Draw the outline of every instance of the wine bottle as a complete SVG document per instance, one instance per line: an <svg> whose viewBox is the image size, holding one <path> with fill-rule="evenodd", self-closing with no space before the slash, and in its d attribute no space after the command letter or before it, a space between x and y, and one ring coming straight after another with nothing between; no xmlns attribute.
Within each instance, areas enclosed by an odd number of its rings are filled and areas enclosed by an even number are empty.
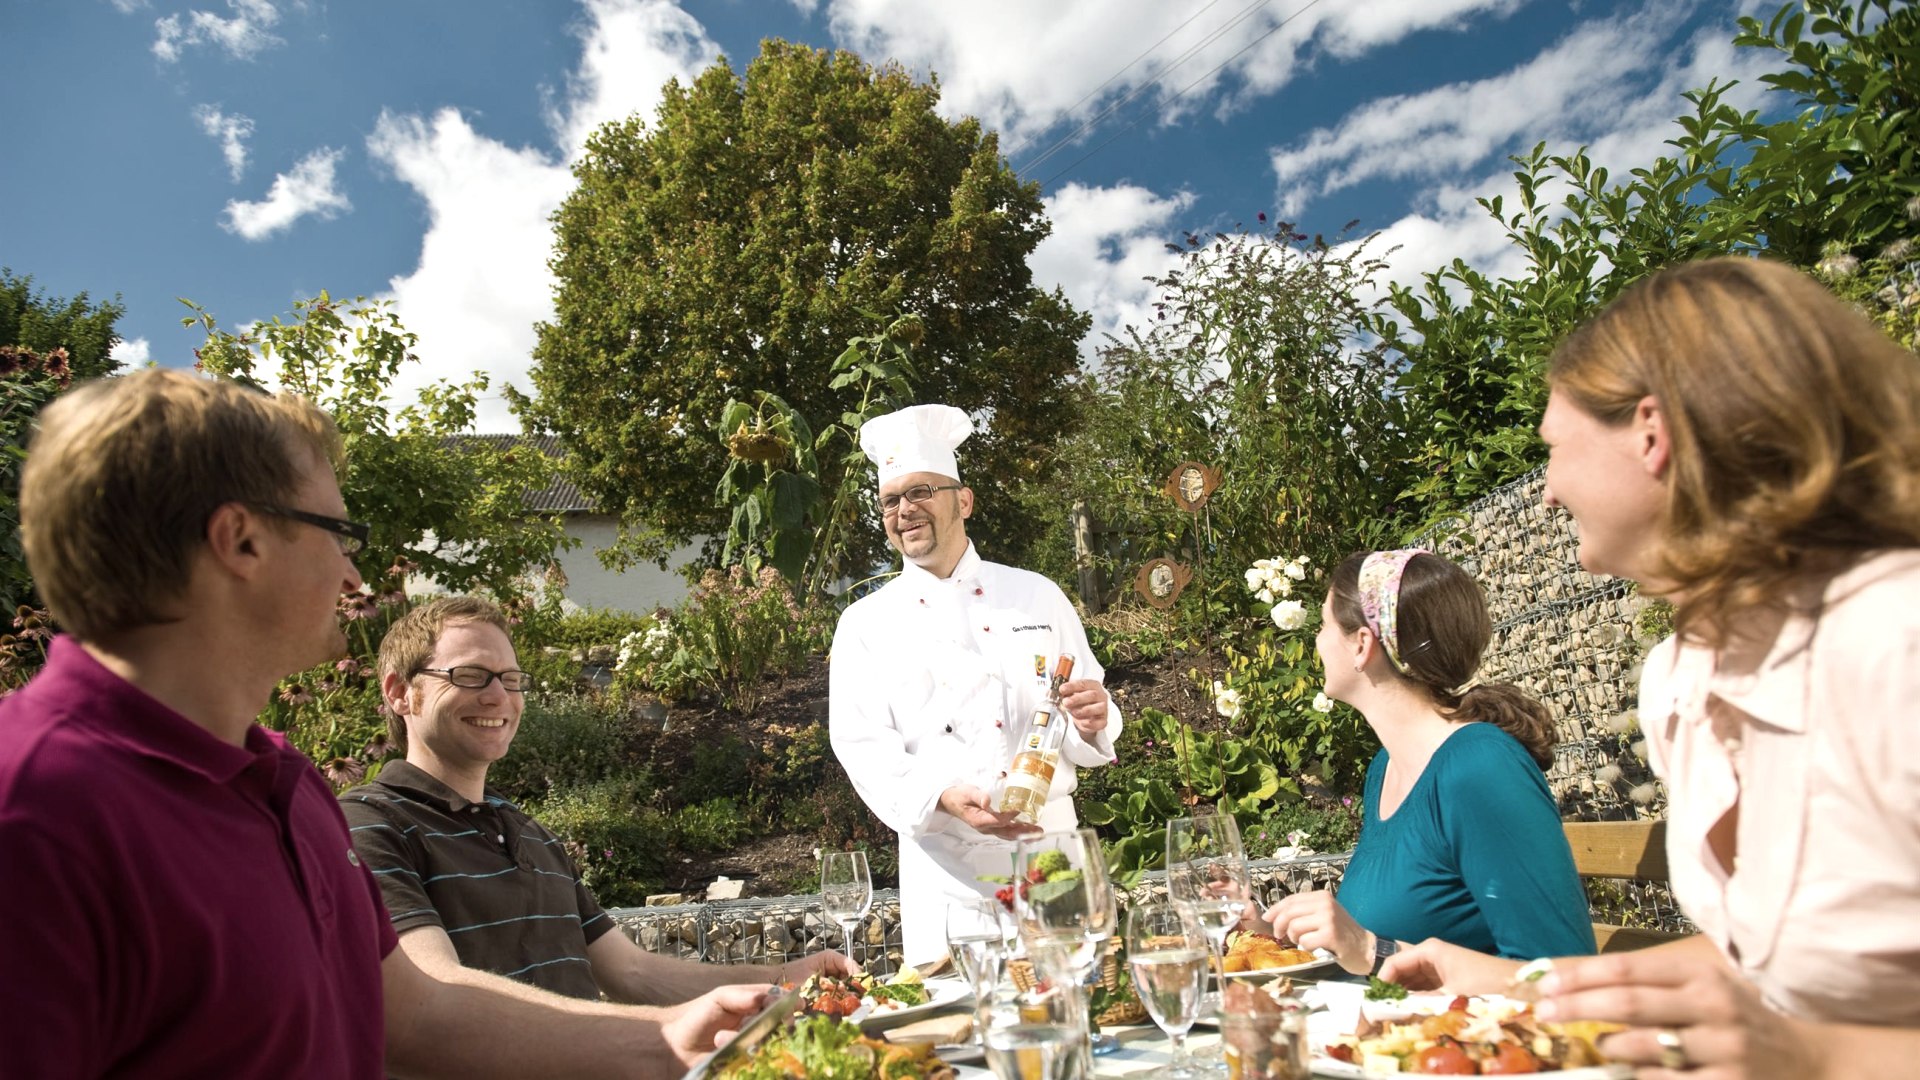
<svg viewBox="0 0 1920 1080"><path fill-rule="evenodd" d="M1050 678L1045 697L1034 713L1027 734L1010 767L998 810L1003 813L1014 813L1019 822L1037 825L1040 812L1046 802L1067 730L1067 715L1061 704L1061 687L1070 677L1074 662L1072 655L1061 655Z"/></svg>

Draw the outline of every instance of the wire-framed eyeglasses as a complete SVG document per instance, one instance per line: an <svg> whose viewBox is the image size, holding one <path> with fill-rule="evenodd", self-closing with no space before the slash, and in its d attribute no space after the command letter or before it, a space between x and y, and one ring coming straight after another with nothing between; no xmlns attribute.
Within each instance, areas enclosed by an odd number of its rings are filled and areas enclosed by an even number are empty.
<svg viewBox="0 0 1920 1080"><path fill-rule="evenodd" d="M267 504L254 504L255 508L264 513L304 523L332 533L342 554L352 556L364 549L369 540L370 528L368 524L328 516L291 508Z"/></svg>
<svg viewBox="0 0 1920 1080"><path fill-rule="evenodd" d="M444 669L423 668L417 673L436 675L446 679L452 686L468 689L485 689L495 678L499 680L503 689L511 693L525 693L534 688L534 677L523 670L511 670L496 672L484 667L475 665L459 665Z"/></svg>
<svg viewBox="0 0 1920 1080"><path fill-rule="evenodd" d="M880 496L877 501L883 514L896 512L903 501L915 505L923 503L930 499L935 492L961 489L965 485L957 484L939 485L919 484L895 494Z"/></svg>

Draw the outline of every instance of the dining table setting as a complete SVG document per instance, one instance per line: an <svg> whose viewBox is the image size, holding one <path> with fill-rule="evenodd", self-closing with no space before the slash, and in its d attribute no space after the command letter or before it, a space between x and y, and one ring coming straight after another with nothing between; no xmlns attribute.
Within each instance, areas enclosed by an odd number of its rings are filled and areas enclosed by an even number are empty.
<svg viewBox="0 0 1920 1080"><path fill-rule="evenodd" d="M1018 841L1010 877L994 897L951 905L946 916L947 957L923 971L907 968L883 982L863 976L788 988L724 1046L689 1072L687 1080L726 1077L754 1080L812 1075L1053 1080L1122 1077L1162 1080L1341 1080L1405 1074L1480 1075L1523 1071L1570 1080L1618 1080L1632 1070L1602 1063L1591 1048L1599 1033L1536 1023L1524 994L1472 998L1418 993L1349 975L1329 952L1297 948L1267 932L1233 816L1203 805L1167 824L1165 886L1124 889L1110 875L1098 837L1091 828L1043 834ZM823 890L835 890L833 918L848 921L860 908L864 861L828 858Z"/></svg>

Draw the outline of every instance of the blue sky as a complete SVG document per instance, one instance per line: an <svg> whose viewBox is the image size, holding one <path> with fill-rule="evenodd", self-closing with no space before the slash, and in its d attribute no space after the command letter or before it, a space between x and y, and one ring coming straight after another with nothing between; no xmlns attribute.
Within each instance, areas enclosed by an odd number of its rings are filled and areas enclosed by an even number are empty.
<svg viewBox="0 0 1920 1080"><path fill-rule="evenodd" d="M1774 10L1759 0L684 0L0 0L0 39L9 44L9 105L0 121L9 163L0 173L0 262L57 295L122 296L124 359L186 365L200 336L179 326L179 296L195 299L231 327L289 311L293 300L319 292L389 297L420 340L421 364L393 388L404 399L424 381L482 371L524 387L534 323L550 313L548 216L571 187L568 165L596 124L637 111L650 116L667 77L689 78L724 53L740 69L770 35L938 73L948 115L974 114L999 130L1010 161L1043 186L1055 232L1033 258L1034 273L1095 316L1089 343L1141 317L1152 299L1144 279L1169 267L1164 242L1277 213L1329 234L1356 217L1404 280L1458 256L1494 272L1514 270L1513 254L1473 199L1510 190L1508 156L1543 140L1558 150L1589 144L1599 162L1620 173L1659 154L1687 90L1715 78L1744 80L1733 101L1755 107L1769 58L1731 48L1734 17ZM513 430L514 421L497 396L483 403L482 430ZM1087 120L1132 98L1044 162L1028 164Z"/></svg>

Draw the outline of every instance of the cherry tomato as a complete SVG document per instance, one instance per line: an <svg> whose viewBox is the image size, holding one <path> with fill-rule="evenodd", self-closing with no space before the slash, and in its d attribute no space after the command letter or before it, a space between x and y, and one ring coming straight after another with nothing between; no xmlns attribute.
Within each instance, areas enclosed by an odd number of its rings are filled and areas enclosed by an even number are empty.
<svg viewBox="0 0 1920 1080"><path fill-rule="evenodd" d="M1449 1011L1466 1011L1469 1007L1470 999L1465 996L1457 996L1449 1005Z"/></svg>
<svg viewBox="0 0 1920 1080"><path fill-rule="evenodd" d="M1356 1055L1353 1047L1345 1044L1332 1044L1325 1048L1326 1056L1335 1060L1351 1064L1355 1063Z"/></svg>
<svg viewBox="0 0 1920 1080"><path fill-rule="evenodd" d="M1530 1050L1517 1044L1503 1043L1499 1047L1495 1055L1481 1064L1482 1074L1528 1074L1541 1072L1541 1062Z"/></svg>
<svg viewBox="0 0 1920 1080"><path fill-rule="evenodd" d="M1416 1054L1413 1059L1412 1072L1426 1074L1453 1075L1478 1075L1479 1071L1475 1063L1458 1044L1447 1040Z"/></svg>

